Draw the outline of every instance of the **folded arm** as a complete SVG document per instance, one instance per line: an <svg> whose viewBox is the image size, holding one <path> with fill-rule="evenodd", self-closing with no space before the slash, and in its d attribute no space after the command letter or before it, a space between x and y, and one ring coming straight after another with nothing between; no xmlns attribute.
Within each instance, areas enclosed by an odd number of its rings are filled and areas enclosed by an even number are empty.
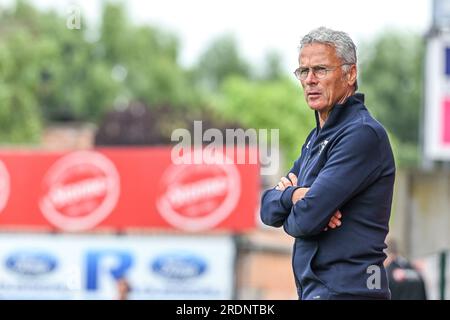
<svg viewBox="0 0 450 320"><path fill-rule="evenodd" d="M368 126L361 126L334 143L329 158L312 185L306 193L302 194L301 190L293 192L295 202L283 224L284 230L293 237L307 237L316 235L323 231L335 213L340 208L360 190L374 181L379 174L380 164L379 140L374 130Z"/></svg>
<svg viewBox="0 0 450 320"><path fill-rule="evenodd" d="M282 177L276 187L265 192L262 201L264 207L261 210L261 217L263 222L268 225L276 227L281 227L292 209L292 207L295 203L303 198L310 188L302 188L297 186L297 176L291 172L288 175L289 179ZM328 226L323 229L327 231L329 227L334 229L342 224L340 220L342 216L341 212L338 209L332 216L329 221Z"/></svg>

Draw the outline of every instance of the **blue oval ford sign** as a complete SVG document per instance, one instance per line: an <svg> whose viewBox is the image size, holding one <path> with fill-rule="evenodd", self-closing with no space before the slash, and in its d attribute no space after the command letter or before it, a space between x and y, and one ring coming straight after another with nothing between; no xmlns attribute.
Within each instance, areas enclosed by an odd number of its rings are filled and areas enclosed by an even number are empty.
<svg viewBox="0 0 450 320"><path fill-rule="evenodd" d="M46 253L39 252L35 253L31 252L19 252L11 255L7 258L6 263L6 267L11 270L17 273L25 275L40 275L48 273L55 269L57 264L56 259L52 256Z"/></svg>
<svg viewBox="0 0 450 320"><path fill-rule="evenodd" d="M154 260L151 266L152 270L159 275L169 279L180 280L184 280L197 277L204 273L206 271L207 265L205 260L197 256L190 254L167 254L158 257Z"/></svg>

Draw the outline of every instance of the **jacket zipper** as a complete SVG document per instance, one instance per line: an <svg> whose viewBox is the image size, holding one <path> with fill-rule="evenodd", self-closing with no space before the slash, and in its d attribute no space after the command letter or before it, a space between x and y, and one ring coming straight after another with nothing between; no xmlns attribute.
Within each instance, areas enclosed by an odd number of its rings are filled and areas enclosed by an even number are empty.
<svg viewBox="0 0 450 320"><path fill-rule="evenodd" d="M303 183L303 179L304 179L307 167L310 161L311 156L311 152L316 141L318 136L319 136L320 132L320 130L318 135L314 137L314 139L315 140L311 139L310 147L309 145L307 156L305 160L307 161L303 167L303 169L301 175L301 179L298 179L298 181Z"/></svg>
<svg viewBox="0 0 450 320"><path fill-rule="evenodd" d="M301 179L298 179L298 183L299 182L303 183L303 179L304 179L307 167L310 161L311 153L311 151L315 142L317 139L318 133L314 138L314 140L312 137L308 143L308 150L307 155L305 160L306 160L305 164L301 173ZM295 267L294 261L296 250L296 244L297 238L294 242L293 254L292 259L292 263L294 276L299 289L299 298L302 299L303 292L303 288L300 279L297 277Z"/></svg>

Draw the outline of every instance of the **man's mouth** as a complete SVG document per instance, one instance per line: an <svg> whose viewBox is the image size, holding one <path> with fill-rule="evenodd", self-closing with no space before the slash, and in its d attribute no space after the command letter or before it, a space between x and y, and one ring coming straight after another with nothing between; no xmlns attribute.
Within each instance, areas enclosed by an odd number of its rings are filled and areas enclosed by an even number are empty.
<svg viewBox="0 0 450 320"><path fill-rule="evenodd" d="M317 98L321 96L321 93L319 92L308 92L307 95L308 98Z"/></svg>

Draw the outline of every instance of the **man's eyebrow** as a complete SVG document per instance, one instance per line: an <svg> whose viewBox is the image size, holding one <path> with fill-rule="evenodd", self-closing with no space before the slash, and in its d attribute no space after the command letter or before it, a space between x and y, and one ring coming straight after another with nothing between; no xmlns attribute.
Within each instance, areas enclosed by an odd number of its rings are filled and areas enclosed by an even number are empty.
<svg viewBox="0 0 450 320"><path fill-rule="evenodd" d="M302 69L315 68L319 67L326 68L326 65L324 64L317 64L319 65L307 66L300 66L299 69Z"/></svg>

